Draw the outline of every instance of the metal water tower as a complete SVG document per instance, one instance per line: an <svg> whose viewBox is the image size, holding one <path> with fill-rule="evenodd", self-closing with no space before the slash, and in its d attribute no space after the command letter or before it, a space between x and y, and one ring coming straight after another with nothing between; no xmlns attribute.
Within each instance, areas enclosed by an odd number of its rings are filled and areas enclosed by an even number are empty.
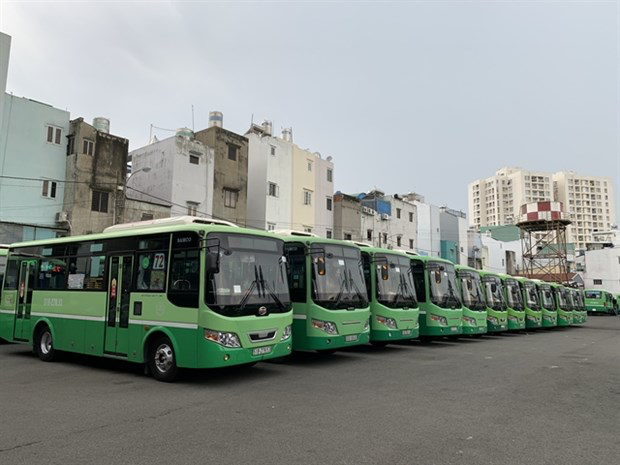
<svg viewBox="0 0 620 465"><path fill-rule="evenodd" d="M223 128L223 113L219 111L210 111L209 114L209 127L218 127Z"/></svg>
<svg viewBox="0 0 620 465"><path fill-rule="evenodd" d="M570 281L567 251L566 228L571 222L564 210L561 202L543 201L525 204L521 206L518 225L520 232L522 249L523 275L529 278L536 278L546 281L565 283Z"/></svg>

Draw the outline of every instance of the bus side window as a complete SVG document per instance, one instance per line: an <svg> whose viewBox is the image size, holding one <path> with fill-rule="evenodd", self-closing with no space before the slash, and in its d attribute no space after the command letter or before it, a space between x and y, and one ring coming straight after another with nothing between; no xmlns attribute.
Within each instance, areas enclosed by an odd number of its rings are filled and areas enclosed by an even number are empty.
<svg viewBox="0 0 620 465"><path fill-rule="evenodd" d="M426 302L426 295L424 273L424 263L416 261L412 261L412 265L414 284L415 289L418 300L418 302Z"/></svg>
<svg viewBox="0 0 620 465"><path fill-rule="evenodd" d="M9 258L7 265L4 283L4 290L16 290L18 282L18 269L19 271L18 260L15 258Z"/></svg>
<svg viewBox="0 0 620 465"><path fill-rule="evenodd" d="M296 245L294 244L285 246L288 255L287 259L289 265L288 269L289 275L289 285L291 300L293 302L306 303L306 260L305 247L302 245Z"/></svg>

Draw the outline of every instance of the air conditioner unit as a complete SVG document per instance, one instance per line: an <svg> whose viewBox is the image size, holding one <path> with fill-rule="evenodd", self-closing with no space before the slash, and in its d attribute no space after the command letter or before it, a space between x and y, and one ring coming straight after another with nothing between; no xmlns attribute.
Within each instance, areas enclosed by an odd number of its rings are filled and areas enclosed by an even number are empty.
<svg viewBox="0 0 620 465"><path fill-rule="evenodd" d="M68 212L64 211L61 211L56 213L55 219L57 223L68 223L69 221L69 217Z"/></svg>
<svg viewBox="0 0 620 465"><path fill-rule="evenodd" d="M386 214L381 214L381 219L384 220L388 220L390 219L390 215Z"/></svg>
<svg viewBox="0 0 620 465"><path fill-rule="evenodd" d="M372 209L369 208L364 206L363 208L362 206L362 209L363 213L367 214L371 214Z"/></svg>

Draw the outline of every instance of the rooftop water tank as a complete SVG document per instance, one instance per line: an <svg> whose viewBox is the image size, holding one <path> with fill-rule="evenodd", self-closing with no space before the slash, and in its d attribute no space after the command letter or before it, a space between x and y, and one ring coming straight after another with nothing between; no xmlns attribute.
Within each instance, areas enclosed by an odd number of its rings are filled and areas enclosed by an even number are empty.
<svg viewBox="0 0 620 465"><path fill-rule="evenodd" d="M93 126L96 130L101 132L104 133L109 134L110 128L110 121L108 118L102 117L95 117L93 120Z"/></svg>
<svg viewBox="0 0 620 465"><path fill-rule="evenodd" d="M283 128L282 131L282 139L288 142L293 142L292 129L293 128Z"/></svg>
<svg viewBox="0 0 620 465"><path fill-rule="evenodd" d="M212 111L210 112L209 113L209 127L218 127L223 128L223 113L219 111Z"/></svg>
<svg viewBox="0 0 620 465"><path fill-rule="evenodd" d="M268 120L264 120L262 124L262 127L265 135L271 136L272 134L272 122Z"/></svg>
<svg viewBox="0 0 620 465"><path fill-rule="evenodd" d="M180 128L176 130L176 136L188 140L193 140L194 136L194 134L192 130L188 128L184 127L185 128Z"/></svg>

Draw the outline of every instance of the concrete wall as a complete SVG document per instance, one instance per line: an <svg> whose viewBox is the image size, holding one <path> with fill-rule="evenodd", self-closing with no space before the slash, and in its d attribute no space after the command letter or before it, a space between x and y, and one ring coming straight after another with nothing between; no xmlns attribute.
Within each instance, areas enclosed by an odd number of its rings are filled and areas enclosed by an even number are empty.
<svg viewBox="0 0 620 465"><path fill-rule="evenodd" d="M316 166L314 154L306 150L301 149L296 145L292 145L292 152L293 157L292 168L292 187L291 200L292 198L291 210L292 214L291 229L302 230L309 228L314 228L315 222L315 203L317 199L315 185L315 172ZM304 192L309 190L312 194L312 205L304 205ZM312 165L310 170L308 167L309 162Z"/></svg>
<svg viewBox="0 0 620 465"><path fill-rule="evenodd" d="M417 250L417 209L414 203L403 199L399 197L390 196L389 199L391 203L391 210L392 214L388 225L390 232L390 244L396 249ZM398 218L398 212L400 209L400 218ZM400 246L399 242L400 237Z"/></svg>
<svg viewBox="0 0 620 465"><path fill-rule="evenodd" d="M133 188L148 195L140 197L145 200L156 202L164 201L172 204L170 216L188 215L188 201L197 204L197 216L210 217L213 213L214 168L213 151L207 148L203 143L180 136L174 136L135 150L130 153L132 160L132 172L136 173L128 182L128 192ZM190 153L199 157L199 165L194 165L189 162ZM147 166L152 169L148 172L137 172Z"/></svg>
<svg viewBox="0 0 620 465"><path fill-rule="evenodd" d="M0 222L30 225L49 229L51 237L55 235L58 226L55 220L56 214L62 210L64 190L67 135L69 131L69 113L46 104L25 98L5 94L3 124L0 130L0 172L2 176L35 178L30 180L0 178L0 196L2 207L0 211ZM43 181L37 179L44 179L57 182L55 198L42 196ZM60 143L51 142L47 142L47 125L60 129Z"/></svg>
<svg viewBox="0 0 620 465"><path fill-rule="evenodd" d="M493 239L490 234L481 234L482 249L481 253L482 265L482 269L495 272L508 273L518 273L521 271L522 257L521 241L512 241L506 242ZM515 265L515 269L509 269L511 263Z"/></svg>
<svg viewBox="0 0 620 465"><path fill-rule="evenodd" d="M315 222L314 233L322 237L327 237L328 230L332 236L334 228L333 217L334 174L334 164L330 161L323 159L317 154L315 157L315 195L316 199L315 206ZM327 210L327 201L328 197L332 202L332 211ZM328 170L331 170L332 176L332 181L328 181Z"/></svg>
<svg viewBox="0 0 620 465"><path fill-rule="evenodd" d="M376 247L386 247L396 248L395 238L392 238L389 219L382 219L380 215L372 210L372 213L365 212L362 208L361 225L361 241L371 244Z"/></svg>
<svg viewBox="0 0 620 465"><path fill-rule="evenodd" d="M69 153L66 158L66 170L68 182L64 194L64 211L68 212L71 235L77 235L100 232L107 227L123 221L125 204L124 193L128 148L128 140L123 138L98 131L91 125L79 118L71 122ZM93 190L108 193L108 207L107 212L93 211L92 206ZM84 153L84 139L94 142L94 150L93 154Z"/></svg>
<svg viewBox="0 0 620 465"><path fill-rule="evenodd" d="M130 198L131 194L128 194L128 197L125 202L124 216L122 222L123 223L142 221L146 219L159 219L171 217L171 208L170 204L166 205L142 201Z"/></svg>
<svg viewBox="0 0 620 465"><path fill-rule="evenodd" d="M247 212L248 180L248 138L219 127L212 127L195 133L195 139L214 150L213 214L214 218L228 220L243 226L246 222ZM224 189L235 190L238 194L236 208L225 207L225 194ZM236 160L228 159L229 145L238 147Z"/></svg>
<svg viewBox="0 0 620 465"><path fill-rule="evenodd" d="M277 137L249 133L245 135L249 140L248 157L248 213L247 224L252 227L263 229L290 229L292 221L291 217L292 165L292 144ZM268 196L268 186L270 182L277 184L277 196ZM272 147L275 153L272 155Z"/></svg>
<svg viewBox="0 0 620 465"><path fill-rule="evenodd" d="M584 252L585 260L585 271L582 275L584 282L585 289L603 289L611 292L615 294L620 294L620 249L616 247L597 250L587 251ZM594 284L595 280L600 280L603 284Z"/></svg>
<svg viewBox="0 0 620 465"><path fill-rule="evenodd" d="M349 236L352 240L363 240L361 229L361 202L353 197L338 193L334 194L334 238L342 240Z"/></svg>

